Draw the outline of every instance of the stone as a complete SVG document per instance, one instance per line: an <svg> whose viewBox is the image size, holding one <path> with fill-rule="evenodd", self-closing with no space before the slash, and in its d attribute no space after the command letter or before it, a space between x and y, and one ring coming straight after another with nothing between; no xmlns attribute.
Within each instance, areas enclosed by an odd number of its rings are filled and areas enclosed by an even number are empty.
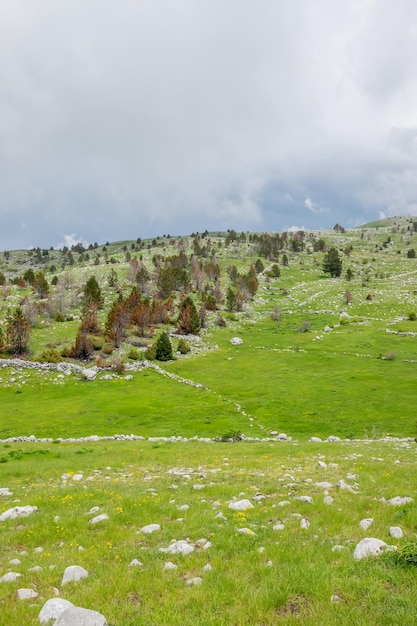
<svg viewBox="0 0 417 626"><path fill-rule="evenodd" d="M295 498L297 500L301 502L308 503L313 503L313 498L310 496L303 495Z"/></svg>
<svg viewBox="0 0 417 626"><path fill-rule="evenodd" d="M61 613L54 626L107 626L107 621L103 615L96 611L73 606Z"/></svg>
<svg viewBox="0 0 417 626"><path fill-rule="evenodd" d="M200 577L193 577L193 578L186 580L186 585L190 586L194 586L199 585L203 582L203 579Z"/></svg>
<svg viewBox="0 0 417 626"><path fill-rule="evenodd" d="M17 593L17 598L22 601L32 599L38 597L38 593L32 589L30 588L21 588L17 590L16 595Z"/></svg>
<svg viewBox="0 0 417 626"><path fill-rule="evenodd" d="M90 525L94 525L99 523L103 521L105 521L109 519L109 516L106 514L101 514L97 516L96 516L89 521L88 524Z"/></svg>
<svg viewBox="0 0 417 626"><path fill-rule="evenodd" d="M66 584L69 582L77 582L87 577L88 577L88 572L81 566L74 565L68 567L65 569L62 581L62 585Z"/></svg>
<svg viewBox="0 0 417 626"><path fill-rule="evenodd" d="M310 526L310 522L307 519L303 518L300 521L300 528L307 530L308 530Z"/></svg>
<svg viewBox="0 0 417 626"><path fill-rule="evenodd" d="M391 506L401 506L412 503L414 501L412 497L405 497L397 496L392 498L387 501Z"/></svg>
<svg viewBox="0 0 417 626"><path fill-rule="evenodd" d="M359 523L359 527L363 530L367 530L374 522L374 519L372 518L364 518L366 519L362 519Z"/></svg>
<svg viewBox="0 0 417 626"><path fill-rule="evenodd" d="M141 567L143 566L142 561L141 563L138 559L134 559L129 563L129 567Z"/></svg>
<svg viewBox="0 0 417 626"><path fill-rule="evenodd" d="M10 566L11 565L19 565L21 564L21 560L17 558L15 558L9 561Z"/></svg>
<svg viewBox="0 0 417 626"><path fill-rule="evenodd" d="M172 562L170 561L169 561L164 564L164 568L162 569L169 570L174 570L178 568L178 566Z"/></svg>
<svg viewBox="0 0 417 626"><path fill-rule="evenodd" d="M323 502L323 503L327 505L331 505L334 501L334 499L329 495L328 495L324 497Z"/></svg>
<svg viewBox="0 0 417 626"><path fill-rule="evenodd" d="M52 620L56 620L65 610L74 606L71 602L61 598L52 598L47 601L42 608L38 616L39 624L48 624Z"/></svg>
<svg viewBox="0 0 417 626"><path fill-rule="evenodd" d="M311 437L309 441L313 443L322 443L322 439L319 437L314 436L312 437Z"/></svg>
<svg viewBox="0 0 417 626"><path fill-rule="evenodd" d="M194 546L190 544L187 540L179 540L175 541L168 546L168 548L160 548L159 551L170 554L177 554L188 555L194 551Z"/></svg>
<svg viewBox="0 0 417 626"><path fill-rule="evenodd" d="M20 573L12 572L8 572L0 578L0 582L14 582L23 575Z"/></svg>
<svg viewBox="0 0 417 626"><path fill-rule="evenodd" d="M26 517L36 512L38 512L38 508L35 506L26 505L28 506L18 506L8 509L4 513L0 515L0 521L4 521L8 519L14 519L22 517Z"/></svg>
<svg viewBox="0 0 417 626"><path fill-rule="evenodd" d="M322 469L326 470L327 468L327 464L324 462L320 460L318 460L317 465L319 467Z"/></svg>
<svg viewBox="0 0 417 626"><path fill-rule="evenodd" d="M147 534L152 534L152 533L160 530L161 528L162 527L158 524L150 524L145 526L140 529L142 533Z"/></svg>
<svg viewBox="0 0 417 626"><path fill-rule="evenodd" d="M244 500L234 501L230 503L228 508L231 510L240 511L245 511L254 508L253 504L247 499L242 499Z"/></svg>
<svg viewBox="0 0 417 626"><path fill-rule="evenodd" d="M81 375L84 379L88 381L94 381L97 375L97 370L90 368L92 369L85 369L81 370Z"/></svg>
<svg viewBox="0 0 417 626"><path fill-rule="evenodd" d="M361 560L368 557L377 556L381 555L389 546L383 541L379 539L375 538L364 538L357 544L354 551L353 558L357 560Z"/></svg>
<svg viewBox="0 0 417 626"><path fill-rule="evenodd" d="M13 496L13 492L12 492L7 488L0 488L0 497L9 497Z"/></svg>
<svg viewBox="0 0 417 626"><path fill-rule="evenodd" d="M401 528L400 527L392 526L391 528L390 526L389 532L390 536L395 539L401 539L403 536L403 532Z"/></svg>
<svg viewBox="0 0 417 626"><path fill-rule="evenodd" d="M274 531L280 531L285 529L285 525L281 523L278 523L274 525L273 528Z"/></svg>
<svg viewBox="0 0 417 626"><path fill-rule="evenodd" d="M230 344L233 345L241 345L243 344L243 340L239 337L234 337L230 340Z"/></svg>
<svg viewBox="0 0 417 626"><path fill-rule="evenodd" d="M356 493L353 487L349 485L342 479L336 483L337 488L341 489L339 490L344 490L349 491L352 493Z"/></svg>
<svg viewBox="0 0 417 626"><path fill-rule="evenodd" d="M315 483L316 486L326 490L332 488L332 483L325 481L321 481L323 482L319 482Z"/></svg>
<svg viewBox="0 0 417 626"><path fill-rule="evenodd" d="M210 563L208 563L202 568L204 572L212 571L213 568L212 567Z"/></svg>
<svg viewBox="0 0 417 626"><path fill-rule="evenodd" d="M237 530L238 533L247 535L254 536L255 534L252 530L246 527L244 527L242 528L237 529Z"/></svg>

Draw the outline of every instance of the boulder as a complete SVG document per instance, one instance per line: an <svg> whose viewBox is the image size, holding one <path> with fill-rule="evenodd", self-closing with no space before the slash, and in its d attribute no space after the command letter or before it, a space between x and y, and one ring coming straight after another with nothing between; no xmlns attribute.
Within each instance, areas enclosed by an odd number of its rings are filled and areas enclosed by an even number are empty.
<svg viewBox="0 0 417 626"><path fill-rule="evenodd" d="M19 588L16 593L19 600L27 600L36 598L39 594L37 592L30 588Z"/></svg>
<svg viewBox="0 0 417 626"><path fill-rule="evenodd" d="M55 620L66 610L74 606L71 602L61 598L52 598L47 601L42 608L38 616L39 624L48 624L50 621Z"/></svg>
<svg viewBox="0 0 417 626"><path fill-rule="evenodd" d="M356 545L353 556L357 560L361 560L365 558L381 555L384 551L388 549L389 547L385 542L379 539L375 538L364 538Z"/></svg>
<svg viewBox="0 0 417 626"><path fill-rule="evenodd" d="M26 517L36 512L38 512L38 508L35 506L26 505L28 506L18 506L8 509L4 513L0 515L0 521L4 521L8 519L13 519L21 517Z"/></svg>
<svg viewBox="0 0 417 626"><path fill-rule="evenodd" d="M62 584L63 585L69 582L77 582L87 577L88 577L88 572L81 566L74 565L66 568L63 575Z"/></svg>
<svg viewBox="0 0 417 626"><path fill-rule="evenodd" d="M73 606L61 613L54 626L107 626L107 620L103 615L96 611Z"/></svg>
<svg viewBox="0 0 417 626"><path fill-rule="evenodd" d="M237 511L243 511L251 509L255 508L254 507L251 502L247 499L242 499L244 500L234 501L230 503L229 504L229 509Z"/></svg>
<svg viewBox="0 0 417 626"><path fill-rule="evenodd" d="M243 344L243 340L239 337L234 337L230 340L230 344L233 345L241 345Z"/></svg>
<svg viewBox="0 0 417 626"><path fill-rule="evenodd" d="M392 506L401 506L412 503L414 498L410 497L405 497L397 496L388 500L388 504Z"/></svg>

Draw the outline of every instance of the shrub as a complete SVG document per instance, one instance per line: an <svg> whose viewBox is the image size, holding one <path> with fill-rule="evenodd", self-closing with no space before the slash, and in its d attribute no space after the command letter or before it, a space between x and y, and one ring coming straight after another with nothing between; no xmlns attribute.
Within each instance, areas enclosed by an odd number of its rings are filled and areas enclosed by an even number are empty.
<svg viewBox="0 0 417 626"><path fill-rule="evenodd" d="M155 352L155 359L159 361L168 361L173 359L172 345L167 333L166 332L162 332L158 339L156 343Z"/></svg>
<svg viewBox="0 0 417 626"><path fill-rule="evenodd" d="M411 321L416 321L417 317L417 313L414 311L410 311L408 315L408 320Z"/></svg>
<svg viewBox="0 0 417 626"><path fill-rule="evenodd" d="M156 352L156 345L154 344L150 344L145 351L144 355L146 360L155 360Z"/></svg>
<svg viewBox="0 0 417 626"><path fill-rule="evenodd" d="M117 354L113 359L111 363L111 369L115 371L120 374L124 372L125 368L125 364L121 356Z"/></svg>
<svg viewBox="0 0 417 626"><path fill-rule="evenodd" d="M128 356L129 359L134 360L136 361L140 359L140 354L138 349L133 347L129 350L127 357Z"/></svg>
<svg viewBox="0 0 417 626"><path fill-rule="evenodd" d="M189 353L191 349L189 343L184 339L180 339L178 343L177 350L179 353L184 355L185 354Z"/></svg>
<svg viewBox="0 0 417 626"><path fill-rule="evenodd" d="M51 348L43 351L37 356L35 360L42 363L58 363L63 361L62 353L58 352L55 348Z"/></svg>
<svg viewBox="0 0 417 626"><path fill-rule="evenodd" d="M274 321L280 321L282 318L282 311L278 304L276 305L273 310L270 314L270 318Z"/></svg>
<svg viewBox="0 0 417 626"><path fill-rule="evenodd" d="M299 329L299 332L303 333L310 332L310 322L306 320L307 321L304 321Z"/></svg>

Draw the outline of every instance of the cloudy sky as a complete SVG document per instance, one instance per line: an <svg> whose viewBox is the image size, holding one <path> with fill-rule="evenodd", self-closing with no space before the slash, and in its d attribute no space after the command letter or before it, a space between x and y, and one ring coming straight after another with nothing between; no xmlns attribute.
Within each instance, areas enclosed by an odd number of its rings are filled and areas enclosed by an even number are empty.
<svg viewBox="0 0 417 626"><path fill-rule="evenodd" d="M281 231L289 227L332 228L337 221L348 228L386 215L417 214L417 2L409 0L176 0L0 0L0 250L38 246L47 247L70 241L96 242L221 229Z"/></svg>

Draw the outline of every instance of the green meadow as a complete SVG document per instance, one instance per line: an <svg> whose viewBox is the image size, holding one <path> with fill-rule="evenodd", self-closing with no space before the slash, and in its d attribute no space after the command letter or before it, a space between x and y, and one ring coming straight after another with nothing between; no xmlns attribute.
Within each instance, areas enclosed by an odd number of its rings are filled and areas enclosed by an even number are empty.
<svg viewBox="0 0 417 626"><path fill-rule="evenodd" d="M276 257L262 256L258 238L216 233L210 238L160 238L151 242L116 242L68 259L61 251L13 252L0 260L3 277L0 324L4 336L10 315L19 305L30 320L30 339L21 365L4 343L0 363L0 485L14 494L0 496L0 515L13 506L35 505L39 511L27 517L0 521L0 578L10 570L22 574L16 582L0 582L0 624L38 624L38 614L46 600L57 594L79 606L102 612L110 626L165 625L250 625L289 624L322 625L416 624L417 510L414 501L395 507L386 502L396 496L415 497L416 426L415 403L417 352L417 260L410 252L417 236L412 218L395 218L354 230L313 232L289 238ZM200 308L216 292L217 307L207 309L199 335L177 333L181 293L178 289L165 302L170 315L139 333L135 326L126 328L119 346L104 331L112 303L128 298L134 282L130 257L136 254L149 271L149 281L141 295L142 301L158 295L161 268L189 259L189 293ZM91 275L96 277L103 294L96 332L88 359L76 359L71 351L83 314L84 287ZM354 547L364 537L375 537L398 548L359 562L353 558ZM44 271L51 289L44 299L20 277L30 268ZM323 272L324 247L336 246L344 265L340 277L331 277ZM170 337L174 359L155 361L151 351L162 330ZM78 583L61 584L66 566L83 566L90 575ZM242 277L242 306L234 307L227 298L236 273ZM261 258L255 293L249 293L244 273ZM174 540L183 540L194 549L187 556L165 552ZM59 362L43 369L24 367L51 354ZM30 601L19 601L15 594L20 587L32 589L38 595ZM230 502L248 499L253 507L242 511L229 509ZM209 277L207 254L220 273L216 285ZM50 440L47 444L12 441L29 435ZM109 518L90 526L93 507ZM118 441L109 438L116 434L141 436L144 440ZM110 439L72 443L61 440L94 436ZM147 536L140 529L148 524L159 524L161 529ZM388 529L400 526L404 537L393 540ZM365 532L358 522L372 517L372 526ZM177 444L162 439L174 436L188 439ZM180 353L180 339L185 339L189 352ZM279 266L279 276L270 275L275 261ZM325 442L330 435L341 438L338 443ZM191 438L211 438L210 442L195 441ZM275 441L284 432L288 441ZM342 479L350 488L337 487ZM311 503L296 499L308 495ZM177 567L166 570L168 560ZM74 368L68 375L66 362Z"/></svg>

